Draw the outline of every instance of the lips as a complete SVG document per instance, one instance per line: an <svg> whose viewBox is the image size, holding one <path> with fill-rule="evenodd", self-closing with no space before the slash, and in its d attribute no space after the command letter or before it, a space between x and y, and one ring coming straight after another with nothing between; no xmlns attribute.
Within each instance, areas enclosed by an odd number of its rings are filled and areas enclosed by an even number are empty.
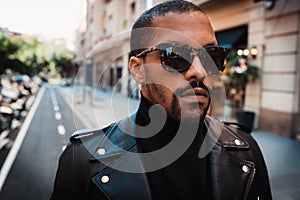
<svg viewBox="0 0 300 200"><path fill-rule="evenodd" d="M209 95L208 91L202 88L198 87L184 91L181 96L185 103L188 103L207 104L209 100Z"/></svg>
<svg viewBox="0 0 300 200"><path fill-rule="evenodd" d="M189 96L196 96L194 95L199 96L209 97L209 96L208 92L204 89L199 87L191 89L190 89L182 93L183 98L184 97Z"/></svg>

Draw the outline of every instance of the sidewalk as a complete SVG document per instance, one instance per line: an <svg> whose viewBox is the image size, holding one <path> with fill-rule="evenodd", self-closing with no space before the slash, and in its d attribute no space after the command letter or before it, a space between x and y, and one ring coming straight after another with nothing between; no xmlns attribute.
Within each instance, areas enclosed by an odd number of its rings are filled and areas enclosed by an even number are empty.
<svg viewBox="0 0 300 200"><path fill-rule="evenodd" d="M254 131L252 134L261 148L268 168L272 192L274 200L295 200L300 198L300 160L299 156L300 152L300 142L299 142L282 137L260 131ZM101 127L108 125L112 122L125 117L132 113L137 109L139 100L131 99L118 93L106 92L99 90L94 90L92 91L79 86L75 86L73 87L60 87L59 89L60 93L72 110L74 114L86 128L94 128Z"/></svg>
<svg viewBox="0 0 300 200"><path fill-rule="evenodd" d="M73 87L60 87L59 90L62 96L71 108L74 114L82 123L87 129L101 127L108 125L113 122L128 116L135 111L138 107L139 100L135 99L131 99L124 96L119 93L105 92L106 91L84 88L81 86L75 86Z"/></svg>
<svg viewBox="0 0 300 200"><path fill-rule="evenodd" d="M293 200L300 199L300 160L299 156L300 150L300 142L282 137L259 131L254 131L256 132L252 133L263 153L268 169L273 197L274 200Z"/></svg>

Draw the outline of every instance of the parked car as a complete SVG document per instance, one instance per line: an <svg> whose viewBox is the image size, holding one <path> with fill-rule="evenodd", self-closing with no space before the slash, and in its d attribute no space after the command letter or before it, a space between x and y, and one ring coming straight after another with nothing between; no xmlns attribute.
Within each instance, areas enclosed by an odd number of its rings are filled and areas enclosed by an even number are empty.
<svg viewBox="0 0 300 200"><path fill-rule="evenodd" d="M72 85L72 78L63 78L61 82L61 86L62 85L67 87Z"/></svg>

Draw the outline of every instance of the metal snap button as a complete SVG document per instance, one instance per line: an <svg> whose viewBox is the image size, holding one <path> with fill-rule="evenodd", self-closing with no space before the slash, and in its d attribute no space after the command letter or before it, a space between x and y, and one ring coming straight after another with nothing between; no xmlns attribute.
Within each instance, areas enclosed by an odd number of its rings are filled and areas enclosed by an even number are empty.
<svg viewBox="0 0 300 200"><path fill-rule="evenodd" d="M234 142L236 145L240 146L241 145L241 141L239 139L235 139Z"/></svg>
<svg viewBox="0 0 300 200"><path fill-rule="evenodd" d="M104 148L99 148L101 149L98 149L97 153L100 155L104 155L106 152Z"/></svg>
<svg viewBox="0 0 300 200"><path fill-rule="evenodd" d="M242 167L242 171L246 173L249 172L250 169L249 168L247 165L243 165Z"/></svg>
<svg viewBox="0 0 300 200"><path fill-rule="evenodd" d="M101 177L101 182L103 183L105 183L109 182L109 176L105 175Z"/></svg>

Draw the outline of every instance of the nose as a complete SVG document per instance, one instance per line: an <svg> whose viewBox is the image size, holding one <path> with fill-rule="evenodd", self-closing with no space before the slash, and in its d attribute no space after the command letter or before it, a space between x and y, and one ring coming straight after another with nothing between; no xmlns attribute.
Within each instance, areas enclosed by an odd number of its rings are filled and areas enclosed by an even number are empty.
<svg viewBox="0 0 300 200"><path fill-rule="evenodd" d="M206 78L208 74L207 73L201 62L199 57L197 56L195 56L192 63L190 67L186 72L184 75L187 80L190 81L194 80L199 81L203 81L204 84L206 82Z"/></svg>

